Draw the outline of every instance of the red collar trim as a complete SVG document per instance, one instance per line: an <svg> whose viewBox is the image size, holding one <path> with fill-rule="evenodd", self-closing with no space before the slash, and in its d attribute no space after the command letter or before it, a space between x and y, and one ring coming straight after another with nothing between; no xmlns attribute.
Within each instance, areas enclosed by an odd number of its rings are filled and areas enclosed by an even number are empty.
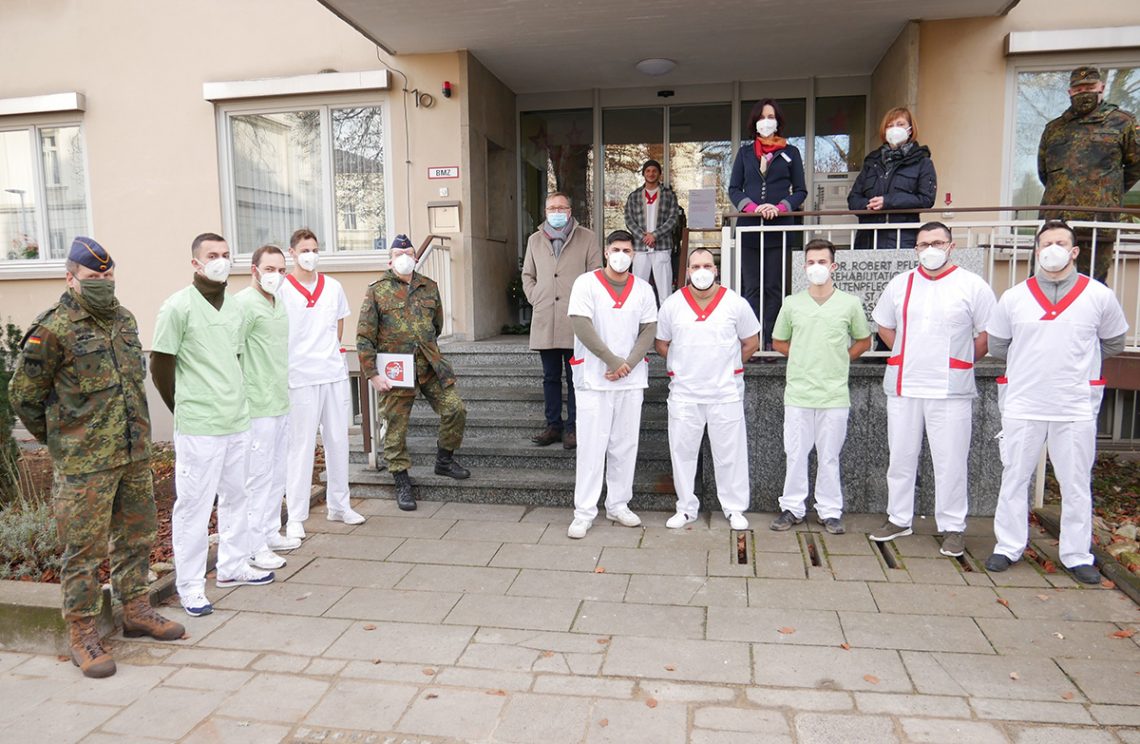
<svg viewBox="0 0 1140 744"><path fill-rule="evenodd" d="M644 192L645 198L647 205L651 205L655 203L660 195L660 187L655 193L651 194L647 188Z"/></svg>
<svg viewBox="0 0 1140 744"><path fill-rule="evenodd" d="M630 273L621 295L617 294L604 275L604 269L597 269L595 273L602 285L615 303L613 307L616 309L620 309L628 299L632 291L634 282L636 278Z"/></svg>
<svg viewBox="0 0 1140 744"><path fill-rule="evenodd" d="M292 285L306 300L308 308L314 307L322 294L325 282L325 278L323 274L319 274L314 292L310 293L291 273L286 277Z"/></svg>
<svg viewBox="0 0 1140 744"><path fill-rule="evenodd" d="M1078 275L1075 285L1058 303L1054 304L1050 302L1041 289L1036 277L1031 277L1026 283L1030 292L1045 313L1040 319L1044 321L1054 320L1075 302L1088 285L1090 280L1088 276Z"/></svg>
<svg viewBox="0 0 1140 744"><path fill-rule="evenodd" d="M952 266L945 272L936 276L930 275L921 265L917 267L917 272L924 278L932 281L936 281L946 277L952 273L958 268L956 265Z"/></svg>
<svg viewBox="0 0 1140 744"><path fill-rule="evenodd" d="M685 286L681 291L689 306L695 312L697 322L705 321L714 311L728 290L725 287L721 286L706 308L701 309L691 291L690 286Z"/></svg>

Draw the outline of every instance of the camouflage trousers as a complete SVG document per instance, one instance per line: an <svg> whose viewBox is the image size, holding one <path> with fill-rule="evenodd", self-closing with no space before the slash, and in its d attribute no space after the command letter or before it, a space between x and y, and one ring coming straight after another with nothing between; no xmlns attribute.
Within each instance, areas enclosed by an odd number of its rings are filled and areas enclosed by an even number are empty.
<svg viewBox="0 0 1140 744"><path fill-rule="evenodd" d="M55 474L53 489L53 508L59 539L63 550L61 577L64 619L69 621L100 614L102 603L102 590L98 575L99 566L110 553L111 584L116 595L124 603L146 592L151 549L156 536L156 514L152 475L148 460L98 472L72 475Z"/></svg>
<svg viewBox="0 0 1140 744"><path fill-rule="evenodd" d="M407 470L412 466L406 444L409 419L415 398L415 391L395 389L381 395L378 406L380 416L388 423L383 444L389 472L398 472ZM438 447L449 450L458 449L462 443L466 419L466 408L454 385L444 387L432 372L427 382L420 382L416 387L440 417Z"/></svg>
<svg viewBox="0 0 1140 744"><path fill-rule="evenodd" d="M1090 259L1092 258L1093 228L1076 228L1074 230L1080 251L1075 262L1078 271L1106 283L1112 266L1115 243L1118 231L1113 229L1097 228L1096 233L1096 248L1095 265L1090 273Z"/></svg>

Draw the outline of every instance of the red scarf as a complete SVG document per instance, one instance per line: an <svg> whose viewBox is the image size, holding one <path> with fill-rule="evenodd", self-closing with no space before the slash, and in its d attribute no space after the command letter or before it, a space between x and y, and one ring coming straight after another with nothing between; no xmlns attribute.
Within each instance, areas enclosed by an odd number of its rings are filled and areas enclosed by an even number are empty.
<svg viewBox="0 0 1140 744"><path fill-rule="evenodd" d="M779 136L775 136L768 138L762 138L758 136L754 139L754 151L758 159L769 153L774 153L785 148L787 144L787 140Z"/></svg>

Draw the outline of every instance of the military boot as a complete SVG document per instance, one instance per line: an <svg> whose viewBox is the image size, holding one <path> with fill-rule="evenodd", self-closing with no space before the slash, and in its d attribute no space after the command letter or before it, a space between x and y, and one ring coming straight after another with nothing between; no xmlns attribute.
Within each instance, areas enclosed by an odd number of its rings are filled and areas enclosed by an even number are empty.
<svg viewBox="0 0 1140 744"><path fill-rule="evenodd" d="M128 637L148 636L160 640L175 640L181 638L185 633L185 629L181 624L168 620L157 613L150 604L148 597L144 595L131 600L124 605L123 620L123 636Z"/></svg>
<svg viewBox="0 0 1140 744"><path fill-rule="evenodd" d="M395 483L396 500L399 509L405 511L414 511L417 507L416 501L413 495L411 481L407 471L394 471L393 476Z"/></svg>
<svg viewBox="0 0 1140 744"><path fill-rule="evenodd" d="M105 678L115 674L116 666L112 656L103 648L97 626L97 620L93 616L69 621L69 642L71 658L74 664L80 668L84 676L91 678Z"/></svg>
<svg viewBox="0 0 1140 744"><path fill-rule="evenodd" d="M441 447L437 451L434 473L457 479L464 479L470 477L470 471L462 466L453 459L453 450L447 450Z"/></svg>

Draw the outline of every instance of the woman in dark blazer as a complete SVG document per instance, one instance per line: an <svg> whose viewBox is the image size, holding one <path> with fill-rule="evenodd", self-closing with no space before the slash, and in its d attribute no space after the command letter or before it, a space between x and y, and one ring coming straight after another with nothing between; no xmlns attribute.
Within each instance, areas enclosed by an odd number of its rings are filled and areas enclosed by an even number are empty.
<svg viewBox="0 0 1140 744"><path fill-rule="evenodd" d="M928 148L917 143L917 124L907 108L893 108L884 116L879 129L882 146L868 155L848 197L849 210L865 210L928 209L933 206L937 191L937 177ZM917 229L882 228L858 231L854 245L855 249L913 249L916 239ZM915 223L923 221L919 212L885 215L859 215L859 222L863 224Z"/></svg>
<svg viewBox="0 0 1140 744"><path fill-rule="evenodd" d="M738 226L795 224L796 220L784 215L801 209L807 195L802 158L798 149L781 136L784 120L778 104L773 99L763 99L751 109L747 132L755 138L741 147L736 156L728 186L729 199L738 211L757 215L738 219ZM770 349L772 330L783 299L785 275L783 254L802 246L802 233L771 232L763 234L763 250L759 233L742 233L740 248L742 294L762 321L764 349ZM763 263L763 287L760 280L761 259ZM763 310L761 314L761 295L763 299Z"/></svg>

